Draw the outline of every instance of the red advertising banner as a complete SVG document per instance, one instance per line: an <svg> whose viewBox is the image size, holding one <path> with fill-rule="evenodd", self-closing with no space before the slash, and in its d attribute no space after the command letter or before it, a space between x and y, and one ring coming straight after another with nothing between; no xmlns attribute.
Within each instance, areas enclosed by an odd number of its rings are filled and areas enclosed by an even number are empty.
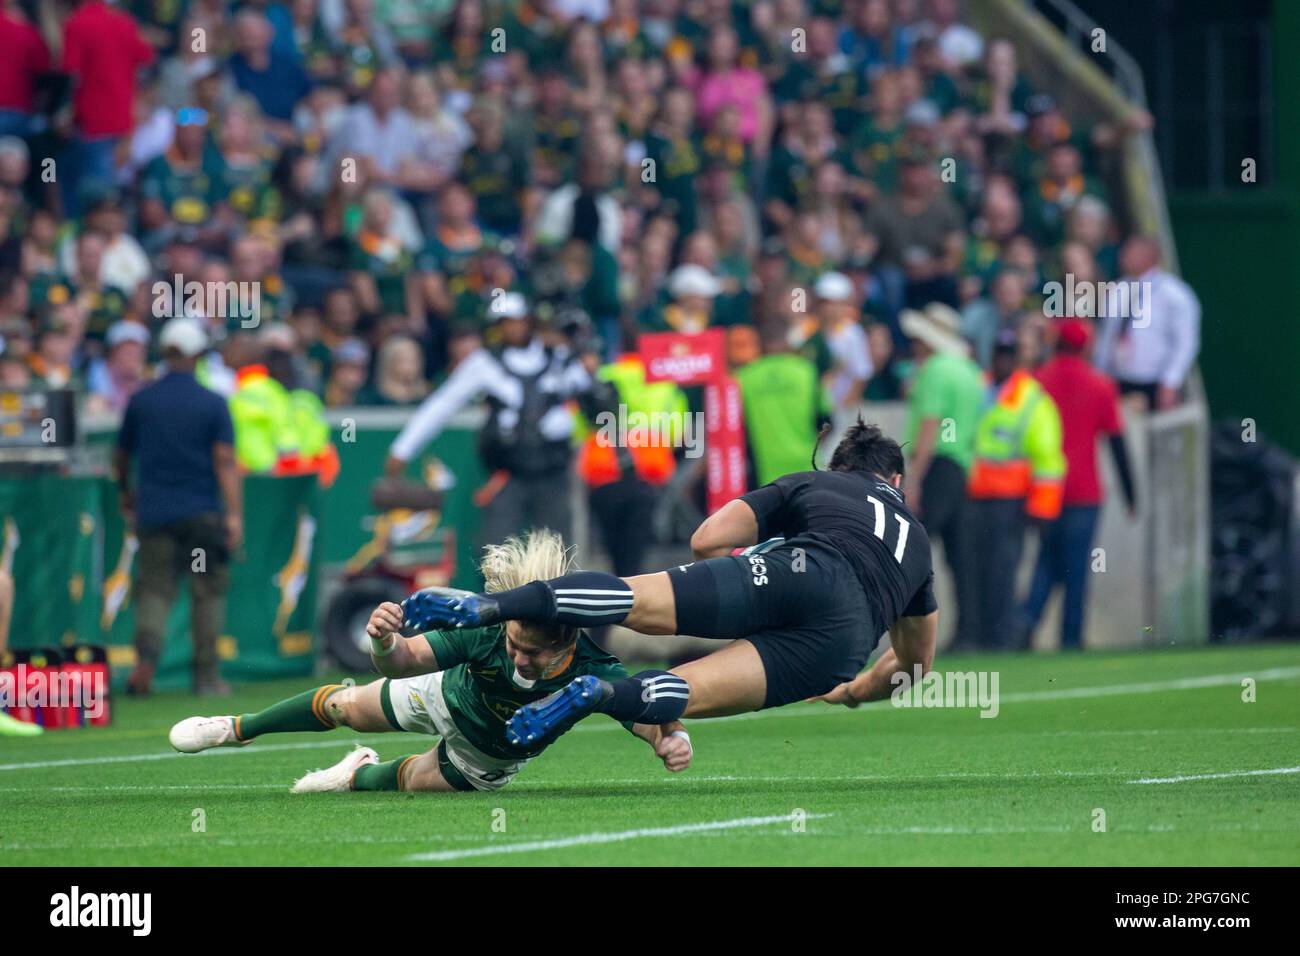
<svg viewBox="0 0 1300 956"><path fill-rule="evenodd" d="M746 491L747 461L742 401L738 383L729 376L723 375L719 380L705 385L704 397L707 467L707 506L710 514Z"/></svg>
<svg viewBox="0 0 1300 956"><path fill-rule="evenodd" d="M720 328L711 328L695 334L685 334L673 332L642 334L638 339L638 348L646 368L647 383L670 381L678 385L697 385L719 380L726 375L726 332Z"/></svg>

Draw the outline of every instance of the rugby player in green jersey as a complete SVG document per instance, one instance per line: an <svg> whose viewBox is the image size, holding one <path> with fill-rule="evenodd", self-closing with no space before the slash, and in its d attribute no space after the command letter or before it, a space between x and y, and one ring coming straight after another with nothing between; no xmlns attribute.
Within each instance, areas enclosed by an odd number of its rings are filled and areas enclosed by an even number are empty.
<svg viewBox="0 0 1300 956"><path fill-rule="evenodd" d="M359 746L336 765L307 774L293 786L294 792L365 790L495 790L505 786L546 743L522 749L507 742L505 724L520 706L543 699L585 674L613 682L628 676L620 661L604 652L576 625L527 625L514 621L473 629L437 631L411 637L400 636L404 613L399 605L385 602L374 611L368 624L374 665L385 678L363 686L327 685L278 703L257 713L234 716L186 718L171 729L170 741L177 750L193 754L217 746L241 746L266 733L323 731L346 726L363 733L406 731L440 736L436 748L381 763L374 749ZM542 530L486 548L482 568L489 593L569 573L572 564L559 535ZM693 757L689 738L679 721L652 726L628 721L623 725L650 745L670 772L685 770Z"/></svg>

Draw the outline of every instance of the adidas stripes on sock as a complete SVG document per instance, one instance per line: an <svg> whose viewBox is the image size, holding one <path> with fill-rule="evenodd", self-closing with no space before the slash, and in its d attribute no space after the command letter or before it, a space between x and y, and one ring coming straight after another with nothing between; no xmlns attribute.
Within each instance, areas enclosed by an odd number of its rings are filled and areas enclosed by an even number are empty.
<svg viewBox="0 0 1300 956"><path fill-rule="evenodd" d="M660 670L645 670L629 678L608 682L614 693L597 709L620 721L656 725L667 723L679 719L687 707L690 692L688 683L678 675Z"/></svg>
<svg viewBox="0 0 1300 956"><path fill-rule="evenodd" d="M633 607L633 591L622 578L604 572L577 571L543 582L535 582L516 588L488 595L499 606L501 620L511 619L542 623L555 622L578 627L592 627L623 622Z"/></svg>

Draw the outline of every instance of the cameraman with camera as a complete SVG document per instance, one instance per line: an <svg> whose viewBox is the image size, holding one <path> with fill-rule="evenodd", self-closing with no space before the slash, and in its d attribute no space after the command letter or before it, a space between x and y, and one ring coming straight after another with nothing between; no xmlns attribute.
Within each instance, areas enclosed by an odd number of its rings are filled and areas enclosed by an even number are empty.
<svg viewBox="0 0 1300 956"><path fill-rule="evenodd" d="M574 420L568 402L576 399L591 413L612 403L609 385L595 381L570 340L580 326L564 326L561 342L543 333L522 294L507 291L494 297L487 313L497 332L497 344L474 352L422 403L391 445L385 469L388 477L399 477L413 458L440 433L455 413L480 396L486 399L489 416L481 432L479 454L489 480L475 494L475 502L482 510L481 537L484 543L497 543L532 528L549 528L568 538L571 532L570 482Z"/></svg>

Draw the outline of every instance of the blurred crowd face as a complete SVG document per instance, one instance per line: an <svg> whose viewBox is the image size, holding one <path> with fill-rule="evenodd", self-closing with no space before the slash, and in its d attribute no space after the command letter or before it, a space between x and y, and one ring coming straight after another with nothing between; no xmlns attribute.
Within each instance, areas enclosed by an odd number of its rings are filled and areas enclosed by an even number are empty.
<svg viewBox="0 0 1300 956"><path fill-rule="evenodd" d="M684 241L681 257L681 262L699 265L711 272L716 271L718 260L718 247L714 236L707 232L700 231L692 234Z"/></svg>
<svg viewBox="0 0 1300 956"><path fill-rule="evenodd" d="M1002 270L994 280L991 291L994 303L1002 315L1010 315L1020 311L1023 307L1027 290L1026 276L1017 270Z"/></svg>
<svg viewBox="0 0 1300 956"><path fill-rule="evenodd" d="M368 99L373 111L382 116L387 114L398 107L401 101L402 81L402 72L395 68L382 69L375 74L368 92Z"/></svg>
<svg viewBox="0 0 1300 956"><path fill-rule="evenodd" d="M191 113L184 122L178 123L175 131L174 142L177 150L183 158L189 161L195 161L201 156L205 143L207 131L206 122L199 122L199 118Z"/></svg>
<svg viewBox="0 0 1300 956"><path fill-rule="evenodd" d="M990 238L1000 241L1012 235L1019 229L1021 222L1021 203L1013 190L1003 185L989 187L983 206L983 215Z"/></svg>
<svg viewBox="0 0 1300 956"><path fill-rule="evenodd" d="M603 59L598 32L594 26L585 21L574 29L568 48L568 57L569 63L579 77L603 72Z"/></svg>
<svg viewBox="0 0 1300 956"><path fill-rule="evenodd" d="M450 184L444 191L440 199L439 206L440 222L451 228L461 228L469 224L472 220L474 212L474 198L462 184Z"/></svg>
<svg viewBox="0 0 1300 956"><path fill-rule="evenodd" d="M690 93L682 87L674 87L666 95L664 101L664 111L665 121L669 128L675 131L682 131L689 130L693 122L694 108L693 99Z"/></svg>
<svg viewBox="0 0 1300 956"><path fill-rule="evenodd" d="M1125 276L1137 277L1142 275L1159 265L1162 256L1158 244L1146 237L1134 236L1126 241L1120 250L1120 266Z"/></svg>
<svg viewBox="0 0 1300 956"><path fill-rule="evenodd" d="M873 369L878 370L886 368L893 357L894 351L893 336L888 326L878 322L871 324L867 331L869 353Z"/></svg>
<svg viewBox="0 0 1300 956"><path fill-rule="evenodd" d="M106 358L106 362L111 376L118 382L140 381L144 376L147 365L147 347L137 341L123 341L110 350Z"/></svg>
<svg viewBox="0 0 1300 956"><path fill-rule="evenodd" d="M31 383L31 374L29 368L19 356L7 352L0 356L0 388L19 391L27 389Z"/></svg>
<svg viewBox="0 0 1300 956"><path fill-rule="evenodd" d="M350 337L355 329L359 316L358 306L354 295L349 289L334 289L326 295L323 320L326 327L335 335L342 338Z"/></svg>
<svg viewBox="0 0 1300 956"><path fill-rule="evenodd" d="M236 17L234 25L234 41L236 49L247 59L257 59L265 55L269 49L273 38L273 32L269 21L261 14L247 8Z"/></svg>
<svg viewBox="0 0 1300 956"><path fill-rule="evenodd" d="M77 272L83 282L94 282L98 284L105 247L105 238L97 233L87 232L78 237L76 249Z"/></svg>
<svg viewBox="0 0 1300 956"><path fill-rule="evenodd" d="M1061 251L1061 264L1063 273L1073 275L1076 281L1085 281L1092 282L1097 281L1099 277L1096 261L1089 249L1081 243L1071 241L1064 244Z"/></svg>
<svg viewBox="0 0 1300 956"><path fill-rule="evenodd" d="M1014 86L1018 70L1015 47L1007 40L999 39L990 43L986 52L986 69L994 86L1003 89L1009 89Z"/></svg>
<svg viewBox="0 0 1300 956"><path fill-rule="evenodd" d="M1047 173L1049 178L1055 182L1064 184L1081 172L1082 163L1079 151L1073 145L1062 144L1053 148L1049 154L1047 164Z"/></svg>
<svg viewBox="0 0 1300 956"><path fill-rule="evenodd" d="M736 63L739 52L739 45L736 33L730 26L722 25L714 28L709 38L707 57L710 69L716 72L729 71Z"/></svg>
<svg viewBox="0 0 1300 956"><path fill-rule="evenodd" d="M366 195L364 202L363 223L367 230L376 235L385 236L389 234L393 218L393 205L391 197L385 192L373 191Z"/></svg>
<svg viewBox="0 0 1300 956"><path fill-rule="evenodd" d="M386 341L381 351L379 373L383 383L399 387L410 387L420 383L423 369L423 355L418 344L411 338L404 336L396 336Z"/></svg>

